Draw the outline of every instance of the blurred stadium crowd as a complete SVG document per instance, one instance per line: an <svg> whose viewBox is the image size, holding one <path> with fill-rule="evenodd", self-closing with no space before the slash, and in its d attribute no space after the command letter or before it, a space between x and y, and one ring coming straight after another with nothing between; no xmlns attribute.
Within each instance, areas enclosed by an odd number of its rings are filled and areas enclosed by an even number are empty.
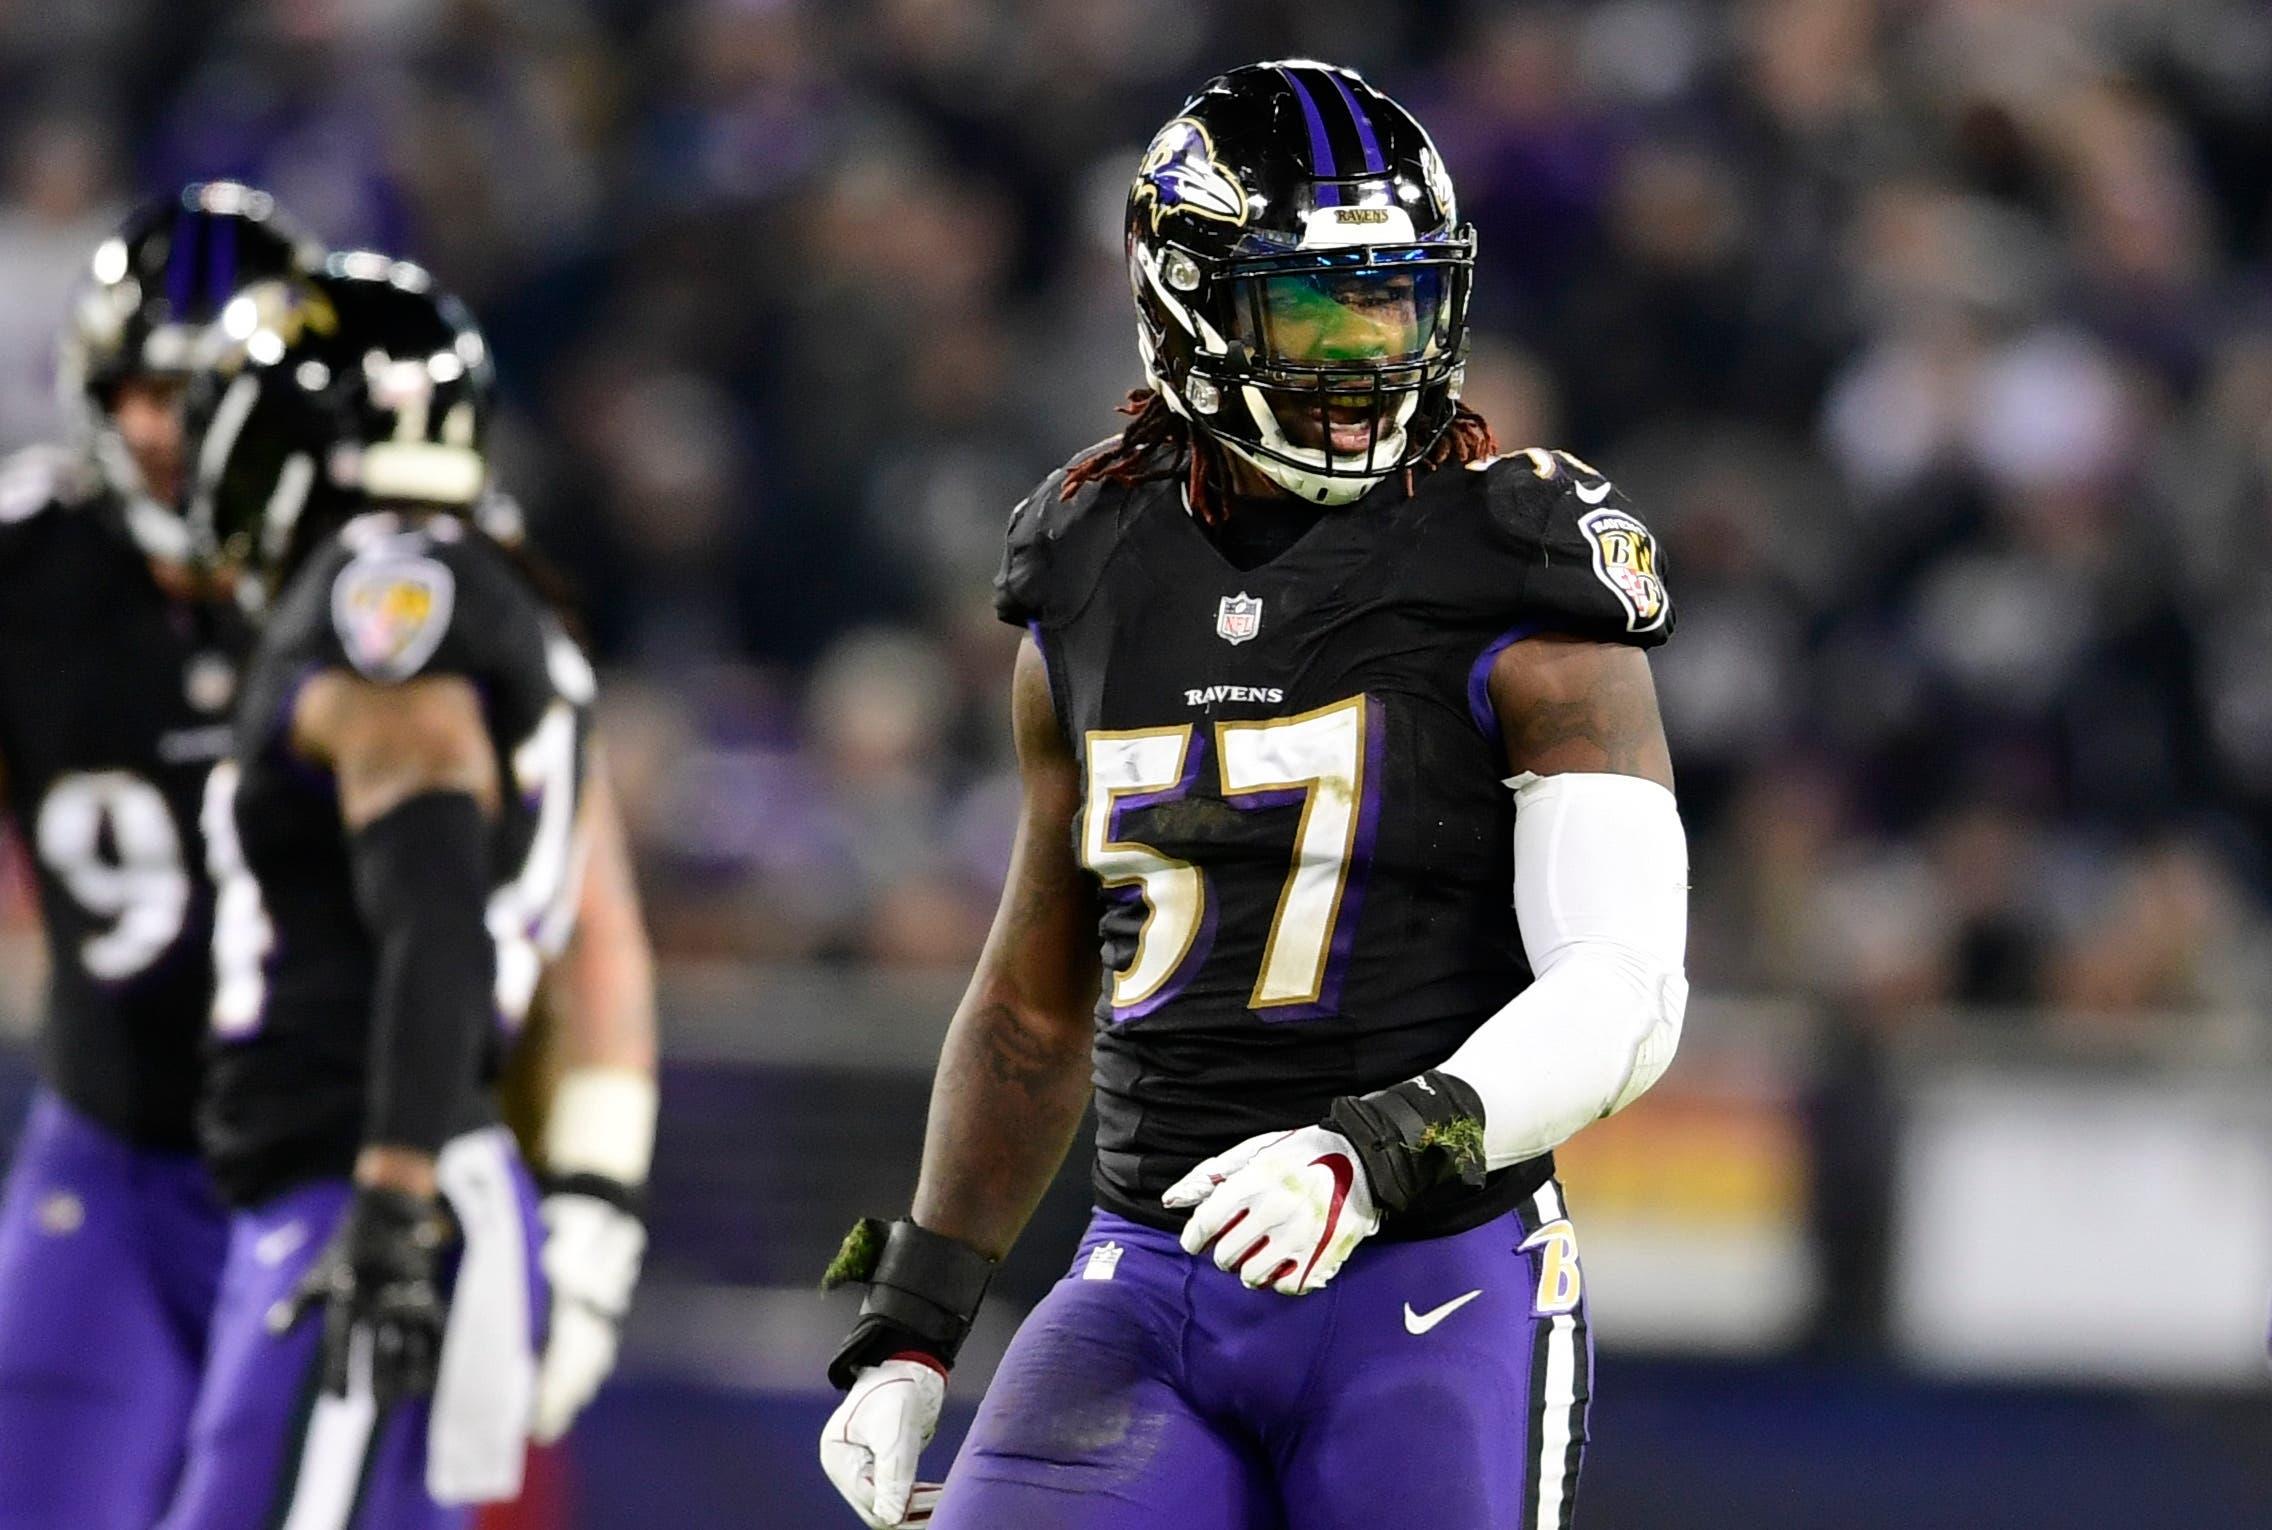
<svg viewBox="0 0 2272 1530"><path fill-rule="evenodd" d="M1431 124L1483 241L1470 397L1507 445L1563 444L1617 476L1664 537L1682 630L1657 666L1698 867L1691 976L1718 991L1831 993L1871 1016L1961 1002L2111 1017L2238 1003L2272 976L2272 117L2272 13L2254 0L1613 0L1590 4L1021 0L131 0L91 7L0 3L0 447L53 434L50 336L84 255L134 193L217 172L257 178L331 244L374 243L423 260L482 314L505 371L507 472L540 537L580 585L613 691L608 723L665 952L958 964L981 939L1008 841L1007 632L991 622L988 587L1007 508L1051 466L1108 431L1137 370L1119 239L1124 186L1147 135L1211 71L1295 50L1363 67Z"/></svg>

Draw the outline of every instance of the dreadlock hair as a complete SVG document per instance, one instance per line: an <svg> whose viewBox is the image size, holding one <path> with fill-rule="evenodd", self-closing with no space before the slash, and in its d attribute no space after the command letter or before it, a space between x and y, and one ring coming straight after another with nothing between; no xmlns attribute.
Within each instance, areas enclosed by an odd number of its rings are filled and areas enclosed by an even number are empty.
<svg viewBox="0 0 2272 1530"><path fill-rule="evenodd" d="M1068 467L1059 498L1069 501L1082 486L1094 482L1128 485L1184 477L1190 511L1205 525L1219 524L1228 506L1228 469L1222 447L1170 407L1162 395L1149 387L1132 390L1117 411L1133 418L1116 439ZM1454 399L1451 416L1426 454L1402 473L1407 496L1412 495L1417 473L1483 460L1496 454L1499 446L1488 422L1464 403Z"/></svg>

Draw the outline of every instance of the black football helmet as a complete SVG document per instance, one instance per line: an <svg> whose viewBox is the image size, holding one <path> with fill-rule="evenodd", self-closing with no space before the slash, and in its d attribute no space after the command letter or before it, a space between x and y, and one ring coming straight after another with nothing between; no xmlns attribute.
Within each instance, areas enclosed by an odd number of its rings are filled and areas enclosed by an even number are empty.
<svg viewBox="0 0 2272 1530"><path fill-rule="evenodd" d="M441 509L475 520L488 497L487 442L495 378L487 345L467 310L416 265L366 251L332 255L313 277L262 284L239 293L213 327L189 406L191 473L187 518L196 556L211 569L239 574L239 589L254 596L279 582L319 537L354 515L373 508Z"/></svg>
<svg viewBox="0 0 2272 1530"><path fill-rule="evenodd" d="M188 184L176 195L152 200L135 209L95 250L59 340L58 388L96 465L125 510L127 525L147 553L179 562L189 549L177 506L154 495L115 426L113 412L119 384L133 376L189 379L202 336L233 296L250 284L310 273L322 263L324 249L277 209L269 193L230 180Z"/></svg>
<svg viewBox="0 0 2272 1530"><path fill-rule="evenodd" d="M1146 378L1172 408L1290 492L1312 503L1343 504L1425 455L1449 424L1461 379L1476 235L1459 220L1451 181L1429 136L1407 111L1352 71L1311 61L1287 60L1237 68L1210 81L1155 135L1138 168L1126 206L1126 246Z"/></svg>

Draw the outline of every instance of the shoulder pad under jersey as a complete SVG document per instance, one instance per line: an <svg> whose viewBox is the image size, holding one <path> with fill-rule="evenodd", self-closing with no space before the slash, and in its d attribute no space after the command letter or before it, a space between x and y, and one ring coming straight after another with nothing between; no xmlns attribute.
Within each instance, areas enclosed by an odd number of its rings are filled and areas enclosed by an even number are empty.
<svg viewBox="0 0 2272 1530"><path fill-rule="evenodd" d="M1623 494L1597 470L1569 453L1533 448L1467 466L1486 478L1486 501L1494 540L1514 561L1520 577L1514 622L1576 637L1654 647L1670 637L1676 619L1656 539Z"/></svg>
<svg viewBox="0 0 2272 1530"><path fill-rule="evenodd" d="M1093 482L1082 485L1069 499L1062 496L1067 470L1060 467L1015 506L1010 517L1002 566L995 579L996 611L1003 621L1021 627L1037 622L1053 626L1071 619L1088 603L1118 540L1119 511L1129 500L1127 488Z"/></svg>
<svg viewBox="0 0 2272 1530"><path fill-rule="evenodd" d="M524 669L543 674L549 621L541 602L494 543L456 519L436 516L411 525L385 513L352 520L303 570L276 616L283 642L308 641L321 661L341 664L374 681L398 683L426 674L457 674L489 682L511 681Z"/></svg>

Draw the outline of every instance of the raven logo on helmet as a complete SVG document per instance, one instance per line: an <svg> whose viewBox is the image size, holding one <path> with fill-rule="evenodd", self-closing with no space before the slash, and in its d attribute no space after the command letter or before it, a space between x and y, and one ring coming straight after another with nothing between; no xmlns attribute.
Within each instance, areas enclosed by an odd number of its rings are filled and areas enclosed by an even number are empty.
<svg viewBox="0 0 2272 1530"><path fill-rule="evenodd" d="M231 348L271 349L277 354L307 336L330 336L339 328L335 307L321 291L300 280L270 279L248 285L233 298L220 316L218 341L224 353L203 358L210 363L231 370L243 360ZM273 335L273 339L253 344L258 336ZM259 362L267 357L250 354L249 359Z"/></svg>
<svg viewBox="0 0 2272 1530"><path fill-rule="evenodd" d="M1247 194L1235 176L1217 159L1211 138L1203 124L1186 115L1171 120L1156 135L1141 161L1136 181L1137 195L1149 201L1151 226L1156 233L1163 215L1172 211L1242 226L1248 217Z"/></svg>

